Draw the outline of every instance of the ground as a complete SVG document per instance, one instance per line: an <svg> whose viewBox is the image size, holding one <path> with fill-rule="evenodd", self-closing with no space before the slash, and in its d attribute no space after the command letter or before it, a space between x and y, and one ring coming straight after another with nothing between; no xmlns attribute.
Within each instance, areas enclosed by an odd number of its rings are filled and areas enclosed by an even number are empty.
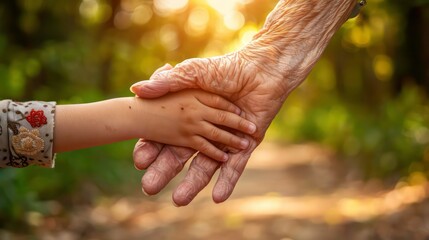
<svg viewBox="0 0 429 240"><path fill-rule="evenodd" d="M214 204L211 199L212 183L187 207L175 208L171 201L171 191L181 177L157 196L149 197L143 195L100 199L95 206L76 207L71 213L41 218L34 215L34 229L32 234L35 239L59 239L63 240L86 239L166 239L189 240L196 239L213 240L260 239L305 240L343 239L358 240L390 240L429 239L429 187L423 180L412 185L402 183L395 186L387 187L377 181L364 182L356 171L352 171L349 165L324 148L314 144L290 145L283 145L272 143L263 143L253 155L244 174L230 199L223 204ZM0 232L0 239L27 239L28 236L7 232Z"/></svg>

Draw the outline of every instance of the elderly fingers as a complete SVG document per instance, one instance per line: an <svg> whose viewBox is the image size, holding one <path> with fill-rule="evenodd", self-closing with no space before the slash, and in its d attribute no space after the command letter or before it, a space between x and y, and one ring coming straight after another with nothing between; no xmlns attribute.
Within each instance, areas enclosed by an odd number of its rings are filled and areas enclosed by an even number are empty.
<svg viewBox="0 0 429 240"><path fill-rule="evenodd" d="M164 188L183 168L188 159L196 152L194 150L187 148L171 146L164 146L162 150L159 154L156 159L148 168L145 174L142 179L142 187L144 192L150 195L156 194Z"/></svg>
<svg viewBox="0 0 429 240"><path fill-rule="evenodd" d="M136 169L141 170L147 169L155 160L162 149L163 145L163 144L150 141L147 141L143 139L139 139L134 148L133 155L134 165Z"/></svg>
<svg viewBox="0 0 429 240"><path fill-rule="evenodd" d="M173 67L169 64L168 63L166 64L165 65L161 67L156 70L155 71L152 75L151 78L152 80L152 77L156 76L156 74L157 74L164 71L169 70L171 70Z"/></svg>
<svg viewBox="0 0 429 240"><path fill-rule="evenodd" d="M173 193L173 200L176 206L185 206L189 204L201 190L205 188L212 178L214 174L219 167L220 166L219 162L214 161L208 157L203 154L199 153L193 160L186 175L184 180L180 183Z"/></svg>
<svg viewBox="0 0 429 240"><path fill-rule="evenodd" d="M222 165L219 176L212 193L214 202L219 203L223 202L229 198L233 191L235 186L244 170L250 156L250 154L256 146L252 146L244 152L243 151L238 154L235 154L231 156L229 161Z"/></svg>

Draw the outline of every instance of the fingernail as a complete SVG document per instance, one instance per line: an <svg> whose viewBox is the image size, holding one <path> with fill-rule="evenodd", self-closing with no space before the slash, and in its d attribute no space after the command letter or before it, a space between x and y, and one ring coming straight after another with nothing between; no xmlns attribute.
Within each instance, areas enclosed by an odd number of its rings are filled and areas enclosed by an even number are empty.
<svg viewBox="0 0 429 240"><path fill-rule="evenodd" d="M224 154L222 158L223 163L224 162L228 161L229 157L229 155L228 154Z"/></svg>
<svg viewBox="0 0 429 240"><path fill-rule="evenodd" d="M242 139L240 143L240 146L242 149L246 149L248 147L249 143L250 142L246 139Z"/></svg>
<svg viewBox="0 0 429 240"><path fill-rule="evenodd" d="M137 166L134 162L134 168L139 171L142 171L144 169L141 169L138 167Z"/></svg>
<svg viewBox="0 0 429 240"><path fill-rule="evenodd" d="M134 94L136 94L136 93L138 89L137 88L137 84L136 86L135 84L131 86L129 90Z"/></svg>
<svg viewBox="0 0 429 240"><path fill-rule="evenodd" d="M131 84L130 91L135 94L138 89L140 86L142 82L142 81L138 82L137 82L132 85Z"/></svg>
<svg viewBox="0 0 429 240"><path fill-rule="evenodd" d="M149 196L150 196L144 189L143 187L142 190L142 191L144 195Z"/></svg>
<svg viewBox="0 0 429 240"><path fill-rule="evenodd" d="M249 123L248 129L250 134L251 134L255 133L257 128L255 124L251 123L250 125Z"/></svg>
<svg viewBox="0 0 429 240"><path fill-rule="evenodd" d="M241 109L237 107L235 111L236 114L239 115L240 115L242 111L241 110Z"/></svg>

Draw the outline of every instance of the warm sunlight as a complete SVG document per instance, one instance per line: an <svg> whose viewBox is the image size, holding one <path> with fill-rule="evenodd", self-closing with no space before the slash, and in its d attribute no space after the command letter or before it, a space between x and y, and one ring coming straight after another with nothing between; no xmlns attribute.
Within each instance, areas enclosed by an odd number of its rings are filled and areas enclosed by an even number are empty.
<svg viewBox="0 0 429 240"><path fill-rule="evenodd" d="M155 9L159 15L163 16L171 14L179 11L185 9L188 4L188 0L154 0L154 5Z"/></svg>
<svg viewBox="0 0 429 240"><path fill-rule="evenodd" d="M254 0L207 0L208 4L213 8L223 15L227 15L231 13L231 11L232 11L236 10L239 6L247 4L253 1Z"/></svg>
<svg viewBox="0 0 429 240"><path fill-rule="evenodd" d="M243 27L245 22L245 18L243 14L239 11L238 10L239 7L249 3L253 0L207 0L207 3L221 15L223 16L224 20L224 24L228 29L233 30L237 30Z"/></svg>
<svg viewBox="0 0 429 240"><path fill-rule="evenodd" d="M84 239L163 240L429 240L429 43L429 0L104 0L0 0L0 240L75 240ZM230 159L225 163L214 161L210 156L219 160L225 152ZM358 15L349 20L351 8L359 8ZM246 137L254 128L256 124L256 133Z"/></svg>
<svg viewBox="0 0 429 240"><path fill-rule="evenodd" d="M231 12L232 11L234 11L238 4L238 0L207 0L208 4L217 11L221 14L225 15Z"/></svg>
<svg viewBox="0 0 429 240"><path fill-rule="evenodd" d="M206 8L198 7L197 7L193 9L189 15L188 20L185 26L185 30L188 35L193 36L199 36L203 34L204 34L208 26L210 18L209 13Z"/></svg>
<svg viewBox="0 0 429 240"><path fill-rule="evenodd" d="M83 0L80 5L79 8L79 12L81 16L87 23L92 24L96 24L101 23L105 21L111 16L112 10L110 6L111 5L106 4L106 3L95 0Z"/></svg>

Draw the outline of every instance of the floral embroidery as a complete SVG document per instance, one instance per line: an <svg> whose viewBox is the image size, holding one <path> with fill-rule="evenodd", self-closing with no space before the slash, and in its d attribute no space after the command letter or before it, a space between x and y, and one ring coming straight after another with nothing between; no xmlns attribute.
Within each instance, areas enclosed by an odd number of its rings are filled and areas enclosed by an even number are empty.
<svg viewBox="0 0 429 240"><path fill-rule="evenodd" d="M26 118L26 119L30 124L33 128L40 127L43 125L47 124L47 119L44 115L44 114L43 110L39 110L37 111L33 109L32 109L30 113Z"/></svg>
<svg viewBox="0 0 429 240"><path fill-rule="evenodd" d="M40 151L44 149L44 143L43 139L39 137L40 135L39 130L37 129L30 130L24 127L20 127L19 130L19 134L14 136L12 136L12 145L18 154L22 154L28 156L32 156L36 154Z"/></svg>
<svg viewBox="0 0 429 240"><path fill-rule="evenodd" d="M53 129L55 109L55 102L42 102L36 101L21 103L8 100L0 100L0 168L7 167L24 167L32 165L37 165L45 167L54 167L54 156L52 151L53 145Z"/></svg>

